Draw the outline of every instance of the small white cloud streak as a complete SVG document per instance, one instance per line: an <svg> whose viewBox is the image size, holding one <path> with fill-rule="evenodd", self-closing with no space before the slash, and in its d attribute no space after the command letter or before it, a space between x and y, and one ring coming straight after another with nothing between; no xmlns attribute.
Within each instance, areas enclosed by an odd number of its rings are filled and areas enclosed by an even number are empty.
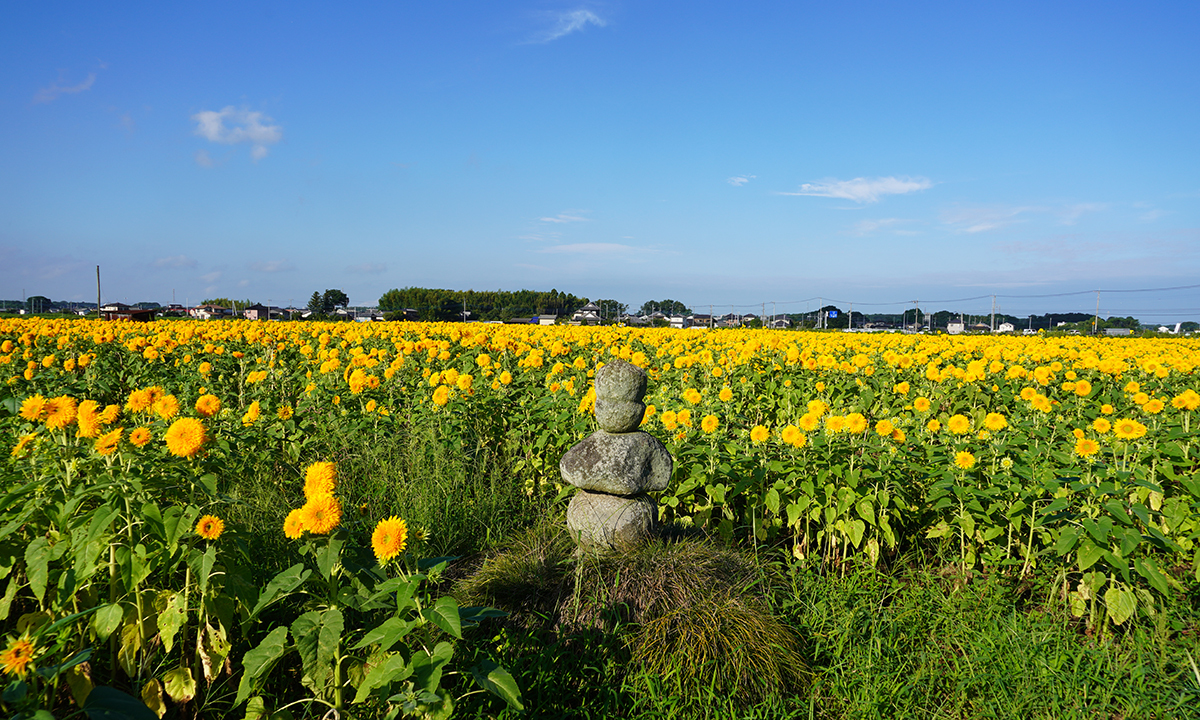
<svg viewBox="0 0 1200 720"><path fill-rule="evenodd" d="M1099 212L1105 210L1108 206L1102 203L1080 203L1063 208L1060 212L1060 225L1074 225L1083 214L1091 212Z"/></svg>
<svg viewBox="0 0 1200 720"><path fill-rule="evenodd" d="M579 243L575 244L555 245L537 251L542 253L555 254L580 254L603 255L643 251L630 245L611 243Z"/></svg>
<svg viewBox="0 0 1200 720"><path fill-rule="evenodd" d="M256 162L266 156L268 152L267 146L279 142L282 138L282 126L269 124L273 120L261 112L236 109L232 106L227 106L219 111L202 111L190 117L197 125L194 133L212 142L229 145L247 142L252 144L251 156Z"/></svg>
<svg viewBox="0 0 1200 720"><path fill-rule="evenodd" d="M879 178L865 178L861 177L843 181L834 179L825 180L815 183L804 183L797 192L781 192L782 195L824 197L850 200L861 204L878 202L883 196L904 194L924 190L934 186L931 180L922 177L912 178L899 178L890 176Z"/></svg>
<svg viewBox="0 0 1200 720"><path fill-rule="evenodd" d="M73 86L63 86L56 82L50 86L39 90L35 95L33 99L33 104L41 104L51 102L64 94L76 94L90 89L94 83L96 77L96 73L89 73L86 79L82 82Z"/></svg>
<svg viewBox="0 0 1200 720"><path fill-rule="evenodd" d="M562 224L560 223L581 222L587 222L591 220L589 218L578 215L568 214L572 211L566 211L568 212L560 213L553 217L545 217L539 218L539 222Z"/></svg>
<svg viewBox="0 0 1200 720"><path fill-rule="evenodd" d="M221 278L223 273L220 271L214 271L201 276L200 279L209 284L214 283ZM207 292L211 291L213 288L211 287L205 290Z"/></svg>
<svg viewBox="0 0 1200 720"><path fill-rule="evenodd" d="M988 207L964 208L949 210L941 212L942 222L953 227L958 232L963 232L971 234L998 229L1021 221L1020 216L1026 213L1039 211L1043 208L1033 207L1014 207L990 206Z"/></svg>
<svg viewBox="0 0 1200 720"><path fill-rule="evenodd" d="M193 268L197 266L197 261L184 255L173 256L156 259L153 263L153 267L164 268Z"/></svg>
<svg viewBox="0 0 1200 720"><path fill-rule="evenodd" d="M272 261L254 262L248 266L250 270L265 273L272 273L290 271L296 269L293 264L284 260L276 260Z"/></svg>
<svg viewBox="0 0 1200 720"><path fill-rule="evenodd" d="M194 157L196 164L204 168L213 168L214 162L209 154L206 150L202 149L197 151Z"/></svg>
<svg viewBox="0 0 1200 720"><path fill-rule="evenodd" d="M736 187L740 187L746 185L751 180L757 177L754 175L743 175L739 176L734 176L726 179L727 183Z"/></svg>
<svg viewBox="0 0 1200 720"><path fill-rule="evenodd" d="M607 23L589 10L578 9L557 14L552 28L530 41L536 43L547 43L572 33L584 29L589 23L603 28Z"/></svg>

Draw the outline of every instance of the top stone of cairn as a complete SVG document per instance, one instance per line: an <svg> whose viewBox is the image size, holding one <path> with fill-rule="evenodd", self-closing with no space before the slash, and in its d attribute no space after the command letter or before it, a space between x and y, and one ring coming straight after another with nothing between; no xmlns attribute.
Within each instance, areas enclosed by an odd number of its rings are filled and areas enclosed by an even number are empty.
<svg viewBox="0 0 1200 720"><path fill-rule="evenodd" d="M642 368L620 359L616 359L597 370L594 377L594 386L597 398L612 401L623 401L640 402L644 397L647 387L647 374Z"/></svg>

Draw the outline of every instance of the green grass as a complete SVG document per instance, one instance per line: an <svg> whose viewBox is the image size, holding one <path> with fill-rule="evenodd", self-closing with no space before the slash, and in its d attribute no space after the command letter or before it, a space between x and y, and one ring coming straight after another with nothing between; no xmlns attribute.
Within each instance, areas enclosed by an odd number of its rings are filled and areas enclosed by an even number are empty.
<svg viewBox="0 0 1200 720"><path fill-rule="evenodd" d="M1200 586L1098 637L1066 611L1059 578L958 577L933 560L917 555L893 559L886 571L863 568L822 569L770 548L741 549L693 537L652 543L623 557L576 557L559 506L526 496L505 452L478 442L469 454L435 427L409 427L384 441L360 442L354 434L334 429L312 441L313 458L338 460L347 519L369 525L393 513L432 533L420 555L464 557L449 571L464 602L485 602L510 611L510 618L481 625L457 650L455 665L464 670L485 657L504 664L521 686L528 712L518 715L487 694L469 694L457 701L457 717L701 718L1200 718L1200 642ZM285 566L296 560L280 529L286 512L300 501L300 467L260 458L235 482L236 524L245 527L268 565ZM764 653L746 653L724 677L702 658L736 657L738 648L783 645L789 636L807 671L765 670L791 681L747 685ZM775 622L774 640L761 628L739 638L738 621ZM460 674L446 680L460 696L476 688ZM361 716L373 717L378 709L364 708Z"/></svg>

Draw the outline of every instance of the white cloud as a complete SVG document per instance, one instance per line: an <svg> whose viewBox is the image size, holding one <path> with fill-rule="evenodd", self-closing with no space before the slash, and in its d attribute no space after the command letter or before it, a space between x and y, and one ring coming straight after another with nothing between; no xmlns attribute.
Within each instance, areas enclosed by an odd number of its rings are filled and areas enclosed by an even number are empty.
<svg viewBox="0 0 1200 720"><path fill-rule="evenodd" d="M558 224L576 222L587 222L591 219L578 214L583 211L566 211L553 217L543 217L538 219L545 223L554 223Z"/></svg>
<svg viewBox="0 0 1200 720"><path fill-rule="evenodd" d="M784 192L778 193L783 195L825 197L845 199L860 203L873 203L879 201L885 195L905 194L930 188L933 184L929 179L920 177L914 178L899 178L890 176L881 178L856 178L844 181L833 179L824 180L816 183L804 183L797 192Z"/></svg>
<svg viewBox="0 0 1200 720"><path fill-rule="evenodd" d="M251 155L256 162L268 154L267 146L279 142L282 138L282 126L269 124L273 120L261 112L236 109L232 106L227 106L220 111L202 111L192 116L192 120L198 123L194 133L214 143L227 144L235 144L247 142L252 144Z"/></svg>
<svg viewBox="0 0 1200 720"><path fill-rule="evenodd" d="M282 272L294 270L295 266L288 261L282 260L273 260L275 261L256 262L249 265L249 269L257 272L270 273Z"/></svg>
<svg viewBox="0 0 1200 720"><path fill-rule="evenodd" d="M577 254L604 255L639 251L640 249L629 245L612 243L580 243L576 244L554 245L543 249L538 252L554 254Z"/></svg>
<svg viewBox="0 0 1200 720"><path fill-rule="evenodd" d="M1108 206L1102 203L1081 203L1073 205L1067 206L1059 211L1061 225L1074 225L1083 214L1090 212L1097 212L1105 210Z"/></svg>
<svg viewBox="0 0 1200 720"><path fill-rule="evenodd" d="M34 104L50 103L61 95L66 94L74 94L89 90L92 86L96 78L96 73L89 73L86 79L82 82L73 86L65 86L60 84L62 80L62 76L60 75L59 81L46 88L40 89L35 95L33 99Z"/></svg>
<svg viewBox="0 0 1200 720"><path fill-rule="evenodd" d="M589 23L603 28L607 22L587 9L577 9L549 15L552 20L552 27L529 41L533 43L547 43L569 34L584 29Z"/></svg>
<svg viewBox="0 0 1200 720"><path fill-rule="evenodd" d="M195 159L196 164L207 169L213 167L214 162L209 154L206 150L202 149L196 152Z"/></svg>
<svg viewBox="0 0 1200 720"><path fill-rule="evenodd" d="M1152 222L1164 216L1166 212L1160 209L1151 209L1139 216L1139 219L1145 222Z"/></svg>
<svg viewBox="0 0 1200 720"><path fill-rule="evenodd" d="M164 268L193 268L197 266L197 261L184 255L173 256L156 259L153 263L153 267Z"/></svg>
<svg viewBox="0 0 1200 720"><path fill-rule="evenodd" d="M727 178L728 183L736 187L740 187L746 185L751 179L755 179L756 175L740 175Z"/></svg>
<svg viewBox="0 0 1200 720"><path fill-rule="evenodd" d="M243 279L237 283L238 288L239 287L247 287L250 285L250 281L247 279Z"/></svg>
<svg viewBox="0 0 1200 720"><path fill-rule="evenodd" d="M362 264L353 265L346 268L348 272L359 274L379 274L387 271L387 265L384 263L360 263Z"/></svg>
<svg viewBox="0 0 1200 720"><path fill-rule="evenodd" d="M953 227L957 232L976 233L998 229L1021 221L1020 216L1026 213L1039 211L1043 208L1022 206L1017 207L995 206L985 206L983 207L959 208L943 211L941 215L942 222Z"/></svg>
<svg viewBox="0 0 1200 720"><path fill-rule="evenodd" d="M214 283L221 278L223 273L220 271L214 271L201 276L200 279L207 283ZM208 287L205 292L209 292L214 288Z"/></svg>

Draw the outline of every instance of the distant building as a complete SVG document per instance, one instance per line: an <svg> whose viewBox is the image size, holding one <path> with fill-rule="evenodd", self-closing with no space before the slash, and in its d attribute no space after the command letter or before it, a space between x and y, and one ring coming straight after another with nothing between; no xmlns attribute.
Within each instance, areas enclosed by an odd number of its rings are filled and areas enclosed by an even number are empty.
<svg viewBox="0 0 1200 720"><path fill-rule="evenodd" d="M571 315L571 324L586 325L598 325L601 321L601 308L592 302L591 301Z"/></svg>
<svg viewBox="0 0 1200 720"><path fill-rule="evenodd" d="M1132 330L1128 328L1107 328L1105 331L1106 335L1113 336L1127 336L1132 335Z"/></svg>
<svg viewBox="0 0 1200 720"><path fill-rule="evenodd" d="M141 322L148 322L154 320L156 310L152 309L144 309L136 308L120 303L115 303L100 307L100 313L101 317L106 320L121 320Z"/></svg>
<svg viewBox="0 0 1200 720"><path fill-rule="evenodd" d="M1012 323L1004 322L999 325L996 332L1003 333L1011 333L1015 331L1015 327Z"/></svg>

